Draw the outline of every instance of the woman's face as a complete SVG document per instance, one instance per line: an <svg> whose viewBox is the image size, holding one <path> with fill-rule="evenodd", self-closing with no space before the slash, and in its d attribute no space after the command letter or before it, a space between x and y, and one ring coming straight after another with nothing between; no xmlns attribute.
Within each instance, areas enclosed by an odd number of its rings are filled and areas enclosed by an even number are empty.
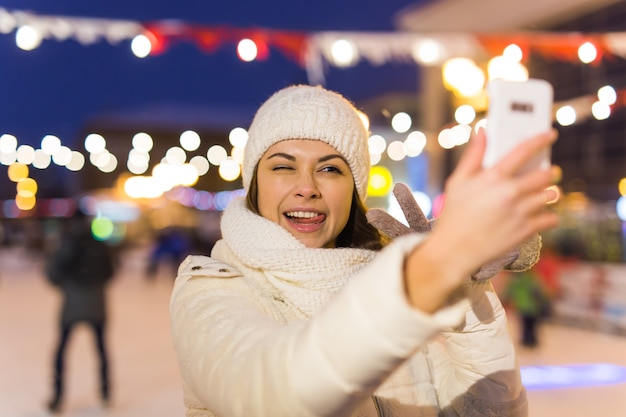
<svg viewBox="0 0 626 417"><path fill-rule="evenodd" d="M332 146L317 140L306 140L299 139L281 141L271 146L260 159L257 170L258 206L260 215L280 225L291 233L306 246L311 248L334 247L336 239L347 223L350 213L354 184L352 174L347 162Z"/></svg>

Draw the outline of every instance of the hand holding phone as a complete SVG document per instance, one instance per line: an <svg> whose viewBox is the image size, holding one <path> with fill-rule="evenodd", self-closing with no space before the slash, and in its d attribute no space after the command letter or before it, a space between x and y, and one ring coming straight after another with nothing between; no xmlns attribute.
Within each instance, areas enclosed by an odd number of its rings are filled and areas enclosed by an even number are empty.
<svg viewBox="0 0 626 417"><path fill-rule="evenodd" d="M550 129L552 125L553 87L547 81L538 79L530 79L526 81L512 81L497 79L490 82L487 88L489 97L489 103L486 127L487 146L483 160L483 167L487 168L493 165L503 156L511 151L520 143ZM525 166L521 169L520 173L539 167L545 169L550 168L550 150L546 149L535 157Z"/></svg>

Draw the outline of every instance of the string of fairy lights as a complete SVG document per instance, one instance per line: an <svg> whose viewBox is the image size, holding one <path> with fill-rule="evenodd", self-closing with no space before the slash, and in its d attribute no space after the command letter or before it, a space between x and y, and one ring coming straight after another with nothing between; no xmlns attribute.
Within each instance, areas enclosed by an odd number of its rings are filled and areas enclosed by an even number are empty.
<svg viewBox="0 0 626 417"><path fill-rule="evenodd" d="M435 141L443 150L466 144L475 129L486 124L483 115L487 104L485 85L492 79L526 80L530 75L523 62L533 49L542 52L542 34L516 36L517 43L500 44L506 36L496 35L492 38L467 34L443 34L327 32L309 34L263 29L248 30L235 28L190 26L178 22L174 27L165 22L146 24L137 21L37 15L33 13L0 8L0 34L14 35L17 47L30 52L45 46L44 41L74 39L85 45L105 40L114 45L129 45L132 53L140 60L163 53L177 41L193 41L207 53L232 42L242 62L267 59L270 45L305 66L311 82L323 82L323 60L336 67L350 67L363 59L378 64L394 59L403 60L409 57L420 65L437 65L441 67L444 86L455 96L454 122L437 132L425 132L416 127L409 113L399 112L390 118L393 137L386 137L372 126L369 144L373 168L368 193L375 196L387 196L393 180L388 169L381 165L383 155L395 162L421 155L429 141ZM29 212L37 205L37 183L29 174L29 169L47 169L52 163L78 173L88 162L105 174L128 173L123 188L130 199L152 199L167 195L185 195L170 192L178 188L190 188L213 167L224 181L236 181L241 173L241 159L248 135L244 127L234 127L229 134L230 151L219 145L208 146L204 155L187 156L204 145L198 133L188 129L180 134L179 146L170 147L164 155L151 155L153 139L147 132L136 132L127 155L115 155L108 150L106 138L96 131L84 138L84 150L70 149L59 136L45 135L38 149L20 142L13 134L0 132L0 164L8 166L8 176L16 185L16 198L7 203L13 213ZM600 120L608 119L614 109L625 104L625 92L609 85L599 85L595 93L554 104L554 121L564 127L578 123L590 117ZM561 54L577 60L583 65L593 64L607 54L625 57L626 33L609 33L574 37L564 34ZM485 52L500 48L498 53L485 60ZM125 170L120 167L120 158L125 158ZM626 178L618 186L626 190ZM369 127L369 121L364 114L364 123Z"/></svg>

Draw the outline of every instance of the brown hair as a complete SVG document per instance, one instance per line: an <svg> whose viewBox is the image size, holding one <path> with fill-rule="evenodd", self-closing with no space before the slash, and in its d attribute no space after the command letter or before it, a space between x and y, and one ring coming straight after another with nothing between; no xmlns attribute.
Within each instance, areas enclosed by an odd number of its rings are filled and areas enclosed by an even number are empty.
<svg viewBox="0 0 626 417"><path fill-rule="evenodd" d="M347 224L337 237L336 244L337 248L343 247L367 249L377 251L381 249L391 240L380 232L380 231L367 221L366 214L367 208L359 197L355 186L353 193L350 213ZM259 214L258 205L257 169L255 167L246 198L247 206L253 212Z"/></svg>

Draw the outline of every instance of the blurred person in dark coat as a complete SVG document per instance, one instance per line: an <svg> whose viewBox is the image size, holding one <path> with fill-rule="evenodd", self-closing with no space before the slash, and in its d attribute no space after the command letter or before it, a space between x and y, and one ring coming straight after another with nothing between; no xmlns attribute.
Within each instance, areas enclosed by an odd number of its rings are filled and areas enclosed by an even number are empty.
<svg viewBox="0 0 626 417"><path fill-rule="evenodd" d="M105 243L94 238L91 231L89 218L77 209L76 214L71 218L65 234L61 238L58 248L52 253L47 265L47 276L49 281L61 291L63 299L59 319L59 337L53 363L53 394L47 407L50 411L55 412L59 410L63 398L64 378L64 357L69 338L77 324L84 323L93 329L99 361L100 395L103 405L107 405L110 397L109 370L105 339L106 307L105 288L114 273L114 265L110 249Z"/></svg>

